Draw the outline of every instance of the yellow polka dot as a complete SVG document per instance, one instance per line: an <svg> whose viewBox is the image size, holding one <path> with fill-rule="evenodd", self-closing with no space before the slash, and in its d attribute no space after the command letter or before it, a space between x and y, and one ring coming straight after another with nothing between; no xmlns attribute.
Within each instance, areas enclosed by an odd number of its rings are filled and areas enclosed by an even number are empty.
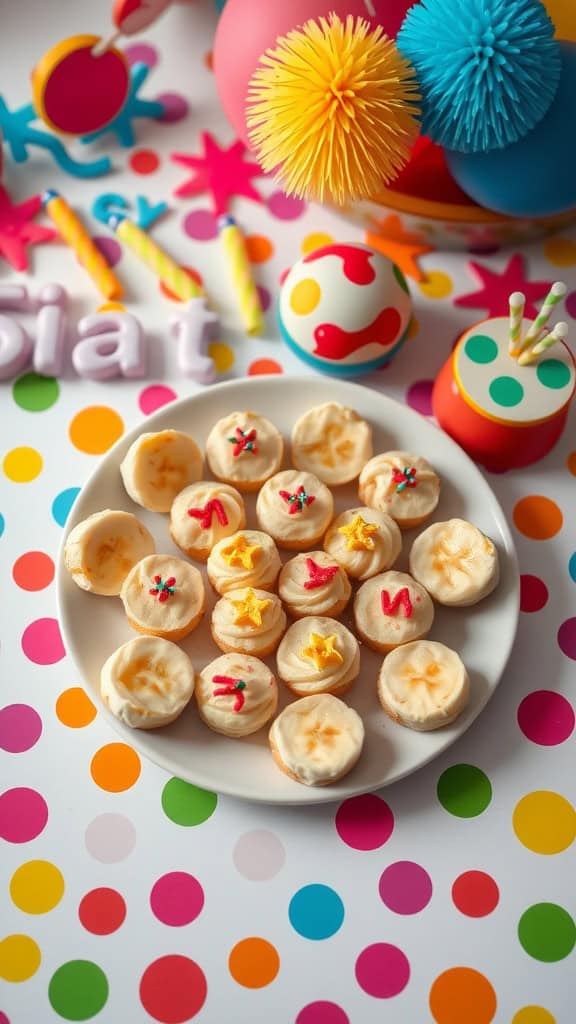
<svg viewBox="0 0 576 1024"><path fill-rule="evenodd" d="M26 981L36 973L41 961L41 952L36 942L27 935L13 934L0 941L0 977L9 982L19 982Z"/></svg>
<svg viewBox="0 0 576 1024"><path fill-rule="evenodd" d="M576 264L576 242L567 238L551 238L545 245L544 250L544 254L547 260L554 265L560 267L566 267Z"/></svg>
<svg viewBox="0 0 576 1024"><path fill-rule="evenodd" d="M569 847L576 837L576 812L572 806L563 796L551 791L535 791L528 794L519 801L513 813L513 826L516 836L523 845L533 852L546 855L560 853Z"/></svg>
<svg viewBox="0 0 576 1024"><path fill-rule="evenodd" d="M124 431L123 421L116 411L106 406L90 406L77 413L72 420L69 427L69 434L72 444L79 450L88 454L103 454L121 437Z"/></svg>
<svg viewBox="0 0 576 1024"><path fill-rule="evenodd" d="M98 307L97 310L98 313L112 311L126 312L125 306L119 302L111 301L103 304Z"/></svg>
<svg viewBox="0 0 576 1024"><path fill-rule="evenodd" d="M512 1020L511 1024L556 1024L556 1018L547 1010L541 1006L530 1005L523 1008L516 1012Z"/></svg>
<svg viewBox="0 0 576 1024"><path fill-rule="evenodd" d="M307 315L315 309L321 298L321 291L320 287L316 281L310 278L306 278L297 283L290 294L289 303L292 310L298 315Z"/></svg>
<svg viewBox="0 0 576 1024"><path fill-rule="evenodd" d="M430 271L426 273L425 281L420 282L418 286L422 294L432 299L440 299L445 298L450 295L453 289L453 281L447 273L440 271Z"/></svg>
<svg viewBox="0 0 576 1024"><path fill-rule="evenodd" d="M410 339L414 338L418 334L420 327L419 321L416 317L412 317L411 321L408 328L407 334L407 338Z"/></svg>
<svg viewBox="0 0 576 1024"><path fill-rule="evenodd" d="M301 245L301 251L306 255L324 246L333 244L333 237L327 234L319 232L309 234L305 237Z"/></svg>
<svg viewBox="0 0 576 1024"><path fill-rule="evenodd" d="M19 447L13 449L6 454L3 461L3 469L6 476L15 483L26 483L35 479L41 472L43 465L43 461L42 457L38 451L29 447Z"/></svg>
<svg viewBox="0 0 576 1024"><path fill-rule="evenodd" d="M59 869L53 864L47 861L39 860L33 860L23 864L14 872L10 884L10 892L13 902L20 910L30 914L42 914L51 911L60 901L64 892L64 879Z"/></svg>
<svg viewBox="0 0 576 1024"><path fill-rule="evenodd" d="M235 356L234 352L229 345L221 342L213 342L208 345L208 354L213 360L217 371L222 373L232 368L235 362Z"/></svg>

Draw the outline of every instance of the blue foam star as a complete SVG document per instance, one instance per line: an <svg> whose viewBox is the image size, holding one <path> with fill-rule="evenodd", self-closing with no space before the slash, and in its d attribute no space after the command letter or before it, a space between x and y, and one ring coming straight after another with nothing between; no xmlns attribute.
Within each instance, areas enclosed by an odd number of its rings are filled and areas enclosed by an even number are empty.
<svg viewBox="0 0 576 1024"><path fill-rule="evenodd" d="M124 106L116 118L103 128L88 135L82 137L80 141L85 144L90 143L108 133L114 133L121 145L127 148L132 147L136 141L135 132L132 123L136 118L146 118L159 119L164 113L164 105L158 101L146 100L139 97L139 92L145 83L150 71L149 67L142 63L137 63L130 70L131 81L128 95Z"/></svg>
<svg viewBox="0 0 576 1024"><path fill-rule="evenodd" d="M73 159L57 137L45 131L30 127L30 122L38 119L32 103L11 111L1 95L0 97L0 137L8 147L12 157L16 163L21 163L30 158L28 147L35 146L50 152L56 164L64 171L78 178L96 177L107 173L111 168L110 158L102 157L93 161L81 163Z"/></svg>

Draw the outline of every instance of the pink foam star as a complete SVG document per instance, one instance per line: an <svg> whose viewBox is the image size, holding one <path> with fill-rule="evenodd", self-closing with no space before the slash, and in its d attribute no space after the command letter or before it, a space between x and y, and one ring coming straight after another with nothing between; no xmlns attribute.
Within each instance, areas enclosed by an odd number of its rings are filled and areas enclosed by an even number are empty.
<svg viewBox="0 0 576 1024"><path fill-rule="evenodd" d="M191 156L179 153L170 154L173 161L193 170L193 176L175 190L174 195L181 197L194 196L206 191L211 192L214 212L218 216L227 212L229 200L235 196L241 196L262 203L262 198L250 182L252 178L263 175L263 171L257 163L245 161L243 157L246 147L239 139L227 148L221 148L210 133L204 132L202 136L203 156Z"/></svg>
<svg viewBox="0 0 576 1024"><path fill-rule="evenodd" d="M39 195L30 198L19 204L13 204L7 191L0 184L0 253L14 269L19 271L26 270L28 265L26 246L40 243L54 239L55 231L30 222L42 207L41 199Z"/></svg>
<svg viewBox="0 0 576 1024"><path fill-rule="evenodd" d="M534 303L546 296L551 286L551 282L538 281L530 282L525 279L523 256L518 253L512 256L503 272L499 273L472 261L467 265L482 285L480 289L457 298L454 303L458 307L477 309L486 309L489 317L507 316L509 312L509 297L512 292L521 291L526 297L525 317L535 319L539 312Z"/></svg>

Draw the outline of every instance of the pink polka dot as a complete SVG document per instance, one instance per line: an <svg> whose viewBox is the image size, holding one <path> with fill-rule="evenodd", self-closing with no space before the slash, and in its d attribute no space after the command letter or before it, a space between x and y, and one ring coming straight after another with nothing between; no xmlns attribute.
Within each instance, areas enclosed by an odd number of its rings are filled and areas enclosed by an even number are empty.
<svg viewBox="0 0 576 1024"><path fill-rule="evenodd" d="M576 660L576 617L571 617L563 622L558 631L557 639L561 650L569 658Z"/></svg>
<svg viewBox="0 0 576 1024"><path fill-rule="evenodd" d="M0 709L0 748L10 753L22 753L32 748L38 740L42 732L42 720L36 711L31 707L25 704L12 704Z"/></svg>
<svg viewBox="0 0 576 1024"><path fill-rule="evenodd" d="M119 243L113 238L101 236L97 236L93 238L96 247L104 257L110 267L114 267L120 260L122 256L122 249Z"/></svg>
<svg viewBox="0 0 576 1024"><path fill-rule="evenodd" d="M149 68L154 68L158 61L158 53L155 47L148 44L133 44L124 48L124 54L129 65L131 66L138 63L144 64Z"/></svg>
<svg viewBox="0 0 576 1024"><path fill-rule="evenodd" d="M217 238L218 234L217 220L213 213L207 210L194 210L185 217L182 224L184 232L193 240L204 241L208 241Z"/></svg>
<svg viewBox="0 0 576 1024"><path fill-rule="evenodd" d="M8 790L0 796L0 836L7 841L15 844L26 843L36 838L45 828L48 818L48 807L43 797L37 791L23 787Z"/></svg>
<svg viewBox="0 0 576 1024"><path fill-rule="evenodd" d="M262 308L265 313L270 307L272 301L270 292L264 287L258 284L257 289L259 295Z"/></svg>
<svg viewBox="0 0 576 1024"><path fill-rule="evenodd" d="M24 631L21 641L22 650L27 658L36 664L43 665L48 665L56 663L64 658L66 653L63 644L57 619L52 618L43 618L33 621Z"/></svg>
<svg viewBox="0 0 576 1024"><path fill-rule="evenodd" d="M272 215L281 220L294 220L303 215L306 209L306 204L303 200L296 197L289 197L282 191L276 191L270 195L267 201L267 205L269 210Z"/></svg>
<svg viewBox="0 0 576 1024"><path fill-rule="evenodd" d="M170 872L158 879L151 890L150 903L152 911L158 920L169 926L183 926L196 919L202 910L204 903L204 895L202 887L192 875L184 872Z"/></svg>
<svg viewBox="0 0 576 1024"><path fill-rule="evenodd" d="M388 866L382 874L379 883L379 891L382 901L389 909L398 914L407 915L418 913L426 907L432 896L432 882L427 872L419 864L409 861L399 861Z"/></svg>
<svg viewBox="0 0 576 1024"><path fill-rule="evenodd" d="M338 834L344 843L354 849L364 851L376 849L384 845L391 836L394 826L394 816L388 804L373 793L346 799L339 807L336 814L335 823Z"/></svg>
<svg viewBox="0 0 576 1024"><path fill-rule="evenodd" d="M576 319L576 291L573 291L566 296L565 301L565 308L568 313L572 318Z"/></svg>
<svg viewBox="0 0 576 1024"><path fill-rule="evenodd" d="M517 715L519 727L528 740L543 746L553 746L562 743L568 739L574 730L576 720L574 711L569 701L559 693L549 690L537 690L525 697L519 706Z"/></svg>
<svg viewBox="0 0 576 1024"><path fill-rule="evenodd" d="M187 116L189 109L189 105L186 99L178 93L165 92L156 97L157 101L163 104L164 108L164 113L157 120L162 123L175 123L180 121Z"/></svg>
<svg viewBox="0 0 576 1024"><path fill-rule="evenodd" d="M279 281L280 285L282 285L288 276L289 273L291 268L288 268L281 272L281 273L279 277Z"/></svg>
<svg viewBox="0 0 576 1024"><path fill-rule="evenodd" d="M406 401L409 406L416 411L425 416L432 416L432 392L434 381L429 379L424 379L414 382L409 388L406 395Z"/></svg>
<svg viewBox="0 0 576 1024"><path fill-rule="evenodd" d="M303 1008L297 1016L295 1024L350 1024L348 1016L341 1007L334 1003L329 1001L318 1001L309 1004Z"/></svg>
<svg viewBox="0 0 576 1024"><path fill-rule="evenodd" d="M408 959L398 947L387 943L376 943L364 949L356 961L355 970L356 979L359 985L367 994L376 998L391 998L401 993L408 983L410 976L410 967Z"/></svg>
<svg viewBox="0 0 576 1024"><path fill-rule="evenodd" d="M177 395L172 388L159 384L157 385L150 385L143 389L138 398L139 409L146 415L150 414L177 398Z"/></svg>
<svg viewBox="0 0 576 1024"><path fill-rule="evenodd" d="M5 1013L0 1011L0 1024L10 1024L10 1023L9 1019Z"/></svg>
<svg viewBox="0 0 576 1024"><path fill-rule="evenodd" d="M549 596L547 587L543 580L536 576L528 574L522 574L520 581L521 586L520 595L520 601L521 611L529 613L536 612L542 609L546 604Z"/></svg>

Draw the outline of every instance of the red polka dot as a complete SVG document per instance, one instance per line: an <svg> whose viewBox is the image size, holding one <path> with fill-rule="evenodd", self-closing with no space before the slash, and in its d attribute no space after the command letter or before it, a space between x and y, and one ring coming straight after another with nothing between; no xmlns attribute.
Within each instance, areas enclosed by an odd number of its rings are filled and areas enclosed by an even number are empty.
<svg viewBox="0 0 576 1024"><path fill-rule="evenodd" d="M188 1021L200 1011L206 999L207 985L203 971L193 960L181 955L167 955L152 962L145 970L140 983L140 998L145 1010L156 1020L164 1024L183 1024Z"/></svg>
<svg viewBox="0 0 576 1024"><path fill-rule="evenodd" d="M250 364L247 371L248 375L282 374L283 370L279 363L272 359L268 358L262 358L254 361Z"/></svg>
<svg viewBox="0 0 576 1024"><path fill-rule="evenodd" d="M309 1004L303 1008L297 1016L295 1024L350 1024L349 1017L340 1006L330 1001L319 1001Z"/></svg>
<svg viewBox="0 0 576 1024"><path fill-rule="evenodd" d="M20 556L14 564L12 572L15 583L22 589L28 591L38 591L43 589L51 583L54 577L54 564L51 558L43 552L37 551L30 551Z"/></svg>
<svg viewBox="0 0 576 1024"><path fill-rule="evenodd" d="M176 302L181 302L180 298L169 289L163 282L159 282L160 292L166 297ZM201 275L193 268L185 266L182 266L181 270L184 270L203 288L203 280Z"/></svg>
<svg viewBox="0 0 576 1024"><path fill-rule="evenodd" d="M574 711L569 701L558 692L547 690L536 690L523 699L519 707L517 716L519 726L526 738L535 743L544 746L554 746L566 741L571 735L574 730L576 721Z"/></svg>
<svg viewBox="0 0 576 1024"><path fill-rule="evenodd" d="M493 912L499 901L499 889L493 878L484 872L471 870L463 873L455 881L452 887L452 899L457 909L463 914L470 917L478 918L486 916Z"/></svg>
<svg viewBox="0 0 576 1024"><path fill-rule="evenodd" d="M344 843L354 849L364 851L376 849L384 845L391 836L394 826L394 816L388 804L374 793L348 799L340 805L336 814L335 823L338 834Z"/></svg>
<svg viewBox="0 0 576 1024"><path fill-rule="evenodd" d="M536 576L528 574L522 574L520 581L521 586L520 595L520 601L521 611L529 613L536 612L542 609L546 604L548 600L548 589L543 580Z"/></svg>
<svg viewBox="0 0 576 1024"><path fill-rule="evenodd" d="M158 156L153 150L144 149L134 151L129 160L129 165L132 171L138 174L147 175L156 171L160 164L160 160Z"/></svg>
<svg viewBox="0 0 576 1024"><path fill-rule="evenodd" d="M152 911L157 919L168 926L181 926L191 923L201 913L204 903L204 893L201 885L193 876L185 872L170 872L158 879L152 889L150 896L150 903Z"/></svg>
<svg viewBox="0 0 576 1024"><path fill-rule="evenodd" d="M42 618L32 622L24 631L21 641L22 650L28 659L36 664L43 665L54 664L66 656L57 620L52 618Z"/></svg>
<svg viewBox="0 0 576 1024"><path fill-rule="evenodd" d="M367 994L375 998L391 998L402 992L408 983L410 976L410 967L408 959L402 951L397 947L388 943L376 943L364 949L357 959L355 967L355 973L358 984Z"/></svg>
<svg viewBox="0 0 576 1024"><path fill-rule="evenodd" d="M80 902L78 913L81 924L89 932L96 935L108 935L118 930L126 918L126 905L122 896L114 889L103 887L94 889L87 893Z"/></svg>
<svg viewBox="0 0 576 1024"><path fill-rule="evenodd" d="M147 416L177 398L176 392L171 388L164 385L156 384L158 385L150 385L143 389L139 396L138 401L140 410Z"/></svg>

